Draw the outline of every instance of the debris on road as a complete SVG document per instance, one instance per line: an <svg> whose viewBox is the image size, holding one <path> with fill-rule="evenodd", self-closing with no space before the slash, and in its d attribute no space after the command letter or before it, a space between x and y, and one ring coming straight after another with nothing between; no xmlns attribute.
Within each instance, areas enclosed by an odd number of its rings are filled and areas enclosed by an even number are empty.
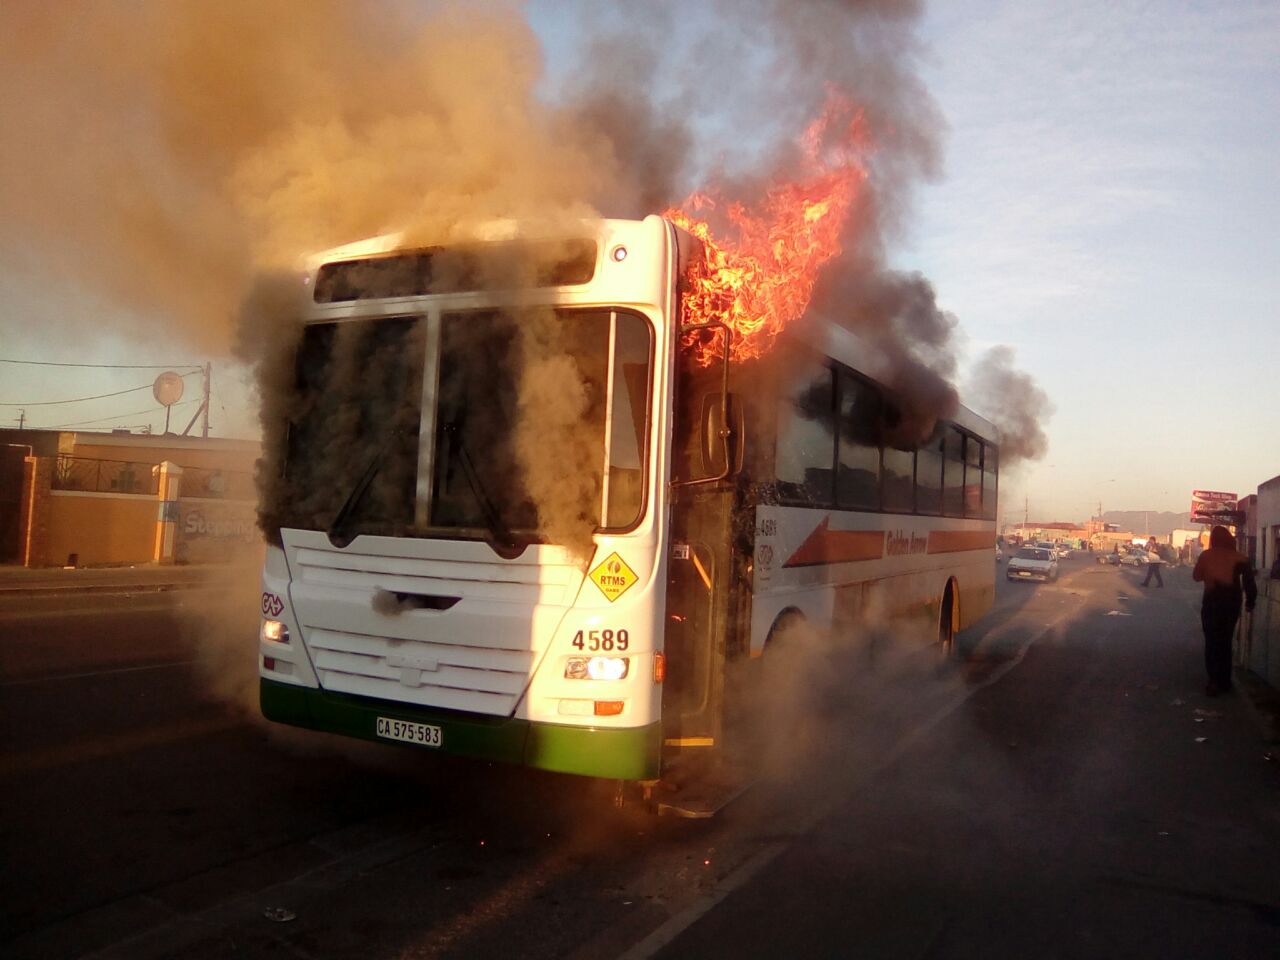
<svg viewBox="0 0 1280 960"><path fill-rule="evenodd" d="M1202 743L1207 742L1208 737L1196 737L1195 740L1196 743Z"/></svg>
<svg viewBox="0 0 1280 960"><path fill-rule="evenodd" d="M1194 711L1198 718L1221 719L1225 716L1222 711L1200 708L1196 708Z"/></svg>
<svg viewBox="0 0 1280 960"><path fill-rule="evenodd" d="M1180 698L1176 698L1170 702L1170 706L1174 706L1177 707L1185 705L1186 701Z"/></svg>
<svg viewBox="0 0 1280 960"><path fill-rule="evenodd" d="M289 922L297 918L297 914L283 907L269 907L264 910L264 917L271 921L280 923Z"/></svg>
<svg viewBox="0 0 1280 960"><path fill-rule="evenodd" d="M1122 612L1118 610L1111 610L1105 615L1110 616L1132 616L1132 614L1126 612Z"/></svg>

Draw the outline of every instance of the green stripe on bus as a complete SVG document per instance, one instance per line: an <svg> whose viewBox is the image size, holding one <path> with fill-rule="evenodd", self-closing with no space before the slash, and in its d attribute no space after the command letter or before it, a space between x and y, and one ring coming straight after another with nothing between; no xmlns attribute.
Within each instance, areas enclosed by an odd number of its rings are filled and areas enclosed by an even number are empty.
<svg viewBox="0 0 1280 960"><path fill-rule="evenodd" d="M525 762L531 766L549 770L623 780L658 780L660 770L661 729L659 723L637 728L598 728L532 723L530 727Z"/></svg>
<svg viewBox="0 0 1280 960"><path fill-rule="evenodd" d="M517 719L468 716L405 704L376 700L260 679L260 703L263 716L275 722L385 743L394 742L376 736L377 716L432 724L443 728L443 752L536 767L553 771L614 779L657 779L659 771L661 740L660 723L638 728L597 728L537 723Z"/></svg>

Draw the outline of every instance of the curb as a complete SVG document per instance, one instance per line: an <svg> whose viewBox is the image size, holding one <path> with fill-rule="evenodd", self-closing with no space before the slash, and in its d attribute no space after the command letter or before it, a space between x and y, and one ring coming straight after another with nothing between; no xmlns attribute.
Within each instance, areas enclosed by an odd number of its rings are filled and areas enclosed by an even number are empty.
<svg viewBox="0 0 1280 960"><path fill-rule="evenodd" d="M142 592L163 592L201 586L199 582L191 581L127 584L91 584L59 586L55 585L0 587L0 598L15 596L57 596L81 593L119 593Z"/></svg>

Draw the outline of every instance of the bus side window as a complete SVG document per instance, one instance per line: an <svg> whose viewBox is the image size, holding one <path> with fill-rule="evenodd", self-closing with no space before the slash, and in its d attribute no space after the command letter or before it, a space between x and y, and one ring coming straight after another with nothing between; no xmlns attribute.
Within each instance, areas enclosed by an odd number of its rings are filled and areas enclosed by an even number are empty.
<svg viewBox="0 0 1280 960"><path fill-rule="evenodd" d="M877 510L880 506L880 399L876 390L868 383L842 372L839 376L839 447L837 471L837 495L839 506L847 508Z"/></svg>
<svg viewBox="0 0 1280 960"><path fill-rule="evenodd" d="M613 374L612 422L609 434L610 440L607 514L603 526L616 529L630 526L637 521L643 506L643 489L649 377L650 340L648 327L641 318L626 314L616 314L615 367Z"/></svg>
<svg viewBox="0 0 1280 960"><path fill-rule="evenodd" d="M911 513L915 508L915 451L904 444L902 416L900 409L890 401L882 398L881 456L882 470L882 496L881 503L883 511Z"/></svg>
<svg viewBox="0 0 1280 960"><path fill-rule="evenodd" d="M996 447L988 443L984 449L984 463L982 501L983 505L982 514L984 519L996 519L997 513L998 451Z"/></svg>
<svg viewBox="0 0 1280 960"><path fill-rule="evenodd" d="M945 435L943 486L943 513L947 516L963 517L964 513L964 435L953 426L947 429Z"/></svg>
<svg viewBox="0 0 1280 960"><path fill-rule="evenodd" d="M942 457L943 437L936 436L918 449L916 468L916 508L918 513L924 514L937 515L941 512L942 500Z"/></svg>
<svg viewBox="0 0 1280 960"><path fill-rule="evenodd" d="M964 511L966 517L980 517L982 512L982 469L983 443L972 436L966 436L964 440L965 452Z"/></svg>
<svg viewBox="0 0 1280 960"><path fill-rule="evenodd" d="M915 451L901 449L891 446L885 446L883 450L883 507L886 511L899 512L910 512L914 509L913 482L915 463Z"/></svg>
<svg viewBox="0 0 1280 960"><path fill-rule="evenodd" d="M823 363L811 362L801 366L779 400L775 455L775 474L780 495L790 499L799 499L815 505L830 505L832 501L834 442L833 371Z"/></svg>

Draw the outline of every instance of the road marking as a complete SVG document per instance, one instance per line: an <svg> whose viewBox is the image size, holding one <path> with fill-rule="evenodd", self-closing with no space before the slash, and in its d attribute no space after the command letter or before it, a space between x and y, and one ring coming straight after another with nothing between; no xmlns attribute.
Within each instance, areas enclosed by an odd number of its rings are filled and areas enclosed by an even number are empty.
<svg viewBox="0 0 1280 960"><path fill-rule="evenodd" d="M155 670L168 669L179 666L184 666L200 663L201 659L191 659L138 666L114 668L67 674L58 674L18 680L11 680L0 682L0 688L55 682Z"/></svg>
<svg viewBox="0 0 1280 960"><path fill-rule="evenodd" d="M939 711L902 736L887 753L869 768L836 798L824 804L818 804L798 820L794 835L789 841L771 841L724 878L714 890L674 915L622 954L617 960L648 960L747 882L841 805L899 759L928 733L977 693L997 682L1021 663L1029 649L1055 629L1069 615L1078 612L1072 609L1063 611L1030 637L1014 657L993 671L991 675L942 707Z"/></svg>
<svg viewBox="0 0 1280 960"><path fill-rule="evenodd" d="M174 725L168 723L164 728L143 730L135 733L100 738L50 749L0 756L0 776L11 776L114 756L124 753L208 735L241 725L242 721L223 716Z"/></svg>

